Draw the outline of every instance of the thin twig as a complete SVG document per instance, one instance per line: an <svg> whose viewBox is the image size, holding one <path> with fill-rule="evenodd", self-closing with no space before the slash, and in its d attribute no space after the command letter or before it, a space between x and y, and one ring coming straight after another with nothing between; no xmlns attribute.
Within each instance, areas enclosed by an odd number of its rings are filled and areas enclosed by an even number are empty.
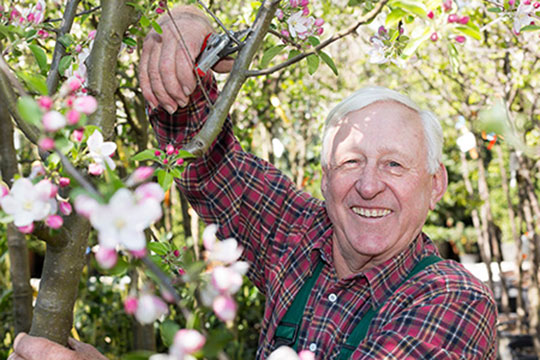
<svg viewBox="0 0 540 360"><path fill-rule="evenodd" d="M334 35L309 51L298 55L282 63L268 69L247 71L246 75L249 77L256 76L267 75L280 70L293 64L305 58L310 55L318 53L322 49L334 42L348 35L353 33L361 26L371 21L378 15L389 0L381 0L372 10L360 18L357 23L344 31Z"/></svg>
<svg viewBox="0 0 540 360"><path fill-rule="evenodd" d="M230 39L234 42L239 46L241 46L241 44L239 40L234 37L231 33L220 20L201 0L197 0L200 5L204 8L206 12L212 16L212 17L224 31Z"/></svg>
<svg viewBox="0 0 540 360"><path fill-rule="evenodd" d="M279 32L275 30L271 29L269 29L269 33L281 39L283 42L288 43L293 46L297 48L297 49L301 49L301 45L293 41L289 38L286 37Z"/></svg>
<svg viewBox="0 0 540 360"><path fill-rule="evenodd" d="M101 9L101 6L96 6L96 7L83 11L74 15L77 17L89 14L96 11ZM61 18L58 18L56 19L48 19L44 21L44 23L48 23L59 22L65 19Z"/></svg>
<svg viewBox="0 0 540 360"><path fill-rule="evenodd" d="M169 293L174 299L175 303L179 303L181 299L177 293L170 279L148 256L144 256L141 260L145 265L158 279L162 286L166 288ZM181 310L183 308L180 306ZM186 316L186 314L183 315Z"/></svg>
<svg viewBox="0 0 540 360"><path fill-rule="evenodd" d="M90 182L78 171L76 169L70 161L62 152L55 148L54 151L60 158L65 170L88 192L94 196L101 199L103 197L101 193L97 190L91 182Z"/></svg>

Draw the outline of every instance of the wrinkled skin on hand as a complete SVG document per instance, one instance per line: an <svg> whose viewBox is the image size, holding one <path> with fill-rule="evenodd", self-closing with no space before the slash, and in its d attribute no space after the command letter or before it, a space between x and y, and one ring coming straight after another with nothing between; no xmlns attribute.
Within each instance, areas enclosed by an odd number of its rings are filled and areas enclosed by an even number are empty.
<svg viewBox="0 0 540 360"><path fill-rule="evenodd" d="M171 10L174 23L166 12L157 20L163 31L160 35L152 29L144 41L139 67L139 76L140 84L144 97L152 108L161 106L170 113L174 112L178 106L183 107L188 104L190 95L197 85L196 76L193 70L195 60L198 56L205 38L213 29L209 21L202 11L193 6L178 6ZM214 70L218 72L228 72L232 68L233 60L225 59L216 64Z"/></svg>
<svg viewBox="0 0 540 360"><path fill-rule="evenodd" d="M14 352L8 358L8 360L108 360L96 349L90 345L76 340L72 338L67 339L70 349L41 337L34 337L23 333L19 333L14 342Z"/></svg>

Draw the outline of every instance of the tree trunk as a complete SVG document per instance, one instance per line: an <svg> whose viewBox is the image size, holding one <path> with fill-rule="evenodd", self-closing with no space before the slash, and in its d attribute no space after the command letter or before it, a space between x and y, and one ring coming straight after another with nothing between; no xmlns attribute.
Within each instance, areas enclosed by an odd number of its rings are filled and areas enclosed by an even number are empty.
<svg viewBox="0 0 540 360"><path fill-rule="evenodd" d="M15 334L22 332L28 332L31 326L32 314L32 297L33 293L29 282L30 278L29 259L28 250L25 236L17 230L13 224L7 225L7 241L10 260L10 273L13 291L12 296L13 301L14 329ZM8 185L12 186L12 180L18 171L18 165L13 140L14 130L12 122L4 102L0 100L0 172L4 180Z"/></svg>
<svg viewBox="0 0 540 360"><path fill-rule="evenodd" d="M490 265L491 254L487 240L483 234L479 216L478 217L478 212L475 208L471 213L472 218L474 227L477 235L477 240L479 248L480 255L482 260L487 267L488 279L488 283L491 290L494 291L493 277ZM462 173L466 189L470 197L473 195L473 189L472 184L469 177L469 173L467 161L464 153L461 151Z"/></svg>
<svg viewBox="0 0 540 360"><path fill-rule="evenodd" d="M508 315L509 313L509 302L508 289L505 277L503 273L501 262L502 262L502 256L499 250L500 248L500 240L496 233L492 213L488 187L483 159L480 156L477 161L478 167L478 186L480 197L483 202L482 208L483 231L488 240L487 242L491 248L491 253L497 264L499 271L499 275L501 286L501 304L503 312Z"/></svg>

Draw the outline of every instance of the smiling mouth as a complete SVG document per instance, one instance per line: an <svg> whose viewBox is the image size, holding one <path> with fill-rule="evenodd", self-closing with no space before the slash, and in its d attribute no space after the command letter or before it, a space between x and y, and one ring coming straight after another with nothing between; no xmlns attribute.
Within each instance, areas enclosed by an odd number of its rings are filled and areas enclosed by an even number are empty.
<svg viewBox="0 0 540 360"><path fill-rule="evenodd" d="M390 214L392 211L388 209L369 209L358 207L352 207L352 211L357 214L363 217L370 218L381 218L386 216Z"/></svg>

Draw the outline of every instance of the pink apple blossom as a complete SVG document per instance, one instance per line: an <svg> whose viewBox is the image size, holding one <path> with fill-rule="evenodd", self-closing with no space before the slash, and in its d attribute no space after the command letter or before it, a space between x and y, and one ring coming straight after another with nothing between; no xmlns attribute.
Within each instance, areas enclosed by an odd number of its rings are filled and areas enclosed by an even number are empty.
<svg viewBox="0 0 540 360"><path fill-rule="evenodd" d="M118 258L117 252L113 248L109 248L102 246L100 246L95 254L95 258L98 263L102 268L106 269L110 269L116 265Z"/></svg>
<svg viewBox="0 0 540 360"><path fill-rule="evenodd" d="M124 308L125 312L129 315L133 315L135 313L138 306L138 300L136 297L132 296L128 296L124 301Z"/></svg>
<svg viewBox="0 0 540 360"><path fill-rule="evenodd" d="M198 351L202 349L206 341L206 338L196 330L184 329L180 329L175 335L171 351L171 356L176 352L186 354L191 354Z"/></svg>
<svg viewBox="0 0 540 360"><path fill-rule="evenodd" d="M443 8L445 12L449 12L452 8L452 0L444 0L443 3Z"/></svg>
<svg viewBox="0 0 540 360"><path fill-rule="evenodd" d="M138 201L148 199L153 200L158 202L162 202L165 198L165 194L163 190L160 185L154 182L149 182L141 185L135 189L135 195Z"/></svg>
<svg viewBox="0 0 540 360"><path fill-rule="evenodd" d="M207 251L211 251L217 241L216 235L218 228L219 227L215 224L209 224L204 230L202 235L203 243L204 246Z"/></svg>
<svg viewBox="0 0 540 360"><path fill-rule="evenodd" d="M97 130L88 138L87 143L89 151L89 156L93 159L96 164L101 165L102 170L106 169L105 168L105 162L111 170L115 170L116 166L114 162L110 157L115 151L117 146L114 142L104 142L102 134Z"/></svg>
<svg viewBox="0 0 540 360"><path fill-rule="evenodd" d="M290 34L288 30L284 29L282 29L280 33L286 38L290 37Z"/></svg>
<svg viewBox="0 0 540 360"><path fill-rule="evenodd" d="M7 185L5 183L1 182L0 183L0 199L9 194L9 189Z"/></svg>
<svg viewBox="0 0 540 360"><path fill-rule="evenodd" d="M298 0L290 0L289 3L291 8L295 8L299 5Z"/></svg>
<svg viewBox="0 0 540 360"><path fill-rule="evenodd" d="M32 233L35 227L33 223L30 224L25 226L17 227L17 230L22 233L25 234L27 234Z"/></svg>
<svg viewBox="0 0 540 360"><path fill-rule="evenodd" d="M54 144L54 139L48 137L44 137L39 140L38 145L40 148L46 151L50 151L54 149L55 143Z"/></svg>
<svg viewBox="0 0 540 360"><path fill-rule="evenodd" d="M212 276L211 280L214 287L220 293L225 293L232 294L236 293L242 284L242 275L241 275L228 267L222 266L216 266L212 271Z"/></svg>
<svg viewBox="0 0 540 360"><path fill-rule="evenodd" d="M48 111L49 110L51 109L53 102L52 98L51 98L48 96L40 96L38 100L38 103L41 108Z"/></svg>
<svg viewBox="0 0 540 360"><path fill-rule="evenodd" d="M457 22L459 18L457 14L450 14L448 17L448 22L451 23Z"/></svg>
<svg viewBox="0 0 540 360"><path fill-rule="evenodd" d="M93 198L87 195L82 194L76 197L74 201L74 206L78 214L79 214L87 218L89 218L95 211L99 209L99 203Z"/></svg>
<svg viewBox="0 0 540 360"><path fill-rule="evenodd" d="M324 28L322 27L320 27L315 30L316 34L320 36L321 35L323 34L324 30Z"/></svg>
<svg viewBox="0 0 540 360"><path fill-rule="evenodd" d="M276 12L276 16L278 19L279 20L283 20L284 16L284 12L280 9L277 9Z"/></svg>
<svg viewBox="0 0 540 360"><path fill-rule="evenodd" d="M235 239L230 238L225 240L219 241L214 244L211 251L209 253L209 260L214 261L221 262L227 264L231 264L237 261L241 255L243 251L243 249L238 243Z"/></svg>
<svg viewBox="0 0 540 360"><path fill-rule="evenodd" d="M45 223L47 226L53 229L59 229L63 224L63 220L61 216L55 215L51 215L46 218Z"/></svg>
<svg viewBox="0 0 540 360"><path fill-rule="evenodd" d="M69 77L64 84L66 86L66 90L69 92L76 92L82 86L82 82L81 81L78 77L74 76Z"/></svg>
<svg viewBox="0 0 540 360"><path fill-rule="evenodd" d="M158 297L153 295L145 294L139 297L138 304L135 314L135 318L142 324L150 324L162 316L168 313L168 308L165 302Z"/></svg>
<svg viewBox="0 0 540 360"><path fill-rule="evenodd" d="M520 3L515 13L514 17L513 30L515 34L519 34L521 29L528 24L529 26L534 19L532 15L534 11L530 1L525 1Z"/></svg>
<svg viewBox="0 0 540 360"><path fill-rule="evenodd" d="M315 26L320 27L325 24L325 20L321 18L317 18L314 23Z"/></svg>
<svg viewBox="0 0 540 360"><path fill-rule="evenodd" d="M44 39L48 37L49 37L49 33L46 31L42 29L40 29L37 34L40 38Z"/></svg>
<svg viewBox="0 0 540 360"><path fill-rule="evenodd" d="M431 41L436 42L438 39L439 38L437 32L433 32L430 37Z"/></svg>
<svg viewBox="0 0 540 360"><path fill-rule="evenodd" d="M130 176L126 182L127 187L128 186L133 186L141 183L147 180L153 175L154 171L155 170L151 167L147 166L142 166L138 168L130 175Z"/></svg>
<svg viewBox="0 0 540 360"><path fill-rule="evenodd" d="M68 111L66 115L67 121L69 125L76 125L79 121L81 117L81 114L77 111L72 109Z"/></svg>
<svg viewBox="0 0 540 360"><path fill-rule="evenodd" d="M105 170L104 166L102 164L98 163L91 163L90 165L89 163L88 172L89 174L95 176L99 176L103 174Z"/></svg>
<svg viewBox="0 0 540 360"><path fill-rule="evenodd" d="M78 53L80 53L82 50L82 46L79 44L78 43L75 47L75 51Z"/></svg>
<svg viewBox="0 0 540 360"><path fill-rule="evenodd" d="M24 227L29 225L36 221L44 220L47 216L56 212L56 202L52 199L50 199L51 185L49 181L43 181L35 185L27 178L19 178L14 182L9 194L0 199L0 205L7 214L13 216L15 227Z"/></svg>
<svg viewBox="0 0 540 360"><path fill-rule="evenodd" d="M96 32L96 30L93 30L89 32L88 37L89 40L94 40L96 35L97 30Z"/></svg>
<svg viewBox="0 0 540 360"><path fill-rule="evenodd" d="M43 126L46 132L54 132L64 127L67 123L65 118L62 114L57 111L52 110L48 112L43 116L42 121Z"/></svg>
<svg viewBox="0 0 540 360"><path fill-rule="evenodd" d="M144 249L136 250L131 250L130 253L134 258L140 259L146 256L147 254L147 250L143 248Z"/></svg>
<svg viewBox="0 0 540 360"><path fill-rule="evenodd" d="M36 160L37 161L32 162L31 167L31 174L29 175L29 179L32 180L40 176L42 176L46 174L45 168L41 162Z"/></svg>
<svg viewBox="0 0 540 360"><path fill-rule="evenodd" d="M212 306L214 312L219 319L225 322L233 320L236 315L237 305L233 299L228 295L218 295L214 300Z"/></svg>
<svg viewBox="0 0 540 360"><path fill-rule="evenodd" d="M64 200L60 200L58 203L59 210L63 215L68 216L72 213L72 207L69 201Z"/></svg>
<svg viewBox="0 0 540 360"><path fill-rule="evenodd" d="M171 144L167 144L166 149L166 154L168 155L172 155L174 153L175 149L173 145Z"/></svg>
<svg viewBox="0 0 540 360"><path fill-rule="evenodd" d="M60 177L58 183L60 187L66 187L70 185L70 178L64 177Z"/></svg>
<svg viewBox="0 0 540 360"><path fill-rule="evenodd" d="M75 110L88 115L94 113L97 108L97 102L95 98L91 96L87 95L88 96L83 96L78 98L74 100L73 105L74 110Z"/></svg>
<svg viewBox="0 0 540 360"><path fill-rule="evenodd" d="M74 129L72 133L72 137L74 141L78 142L82 141L84 134L84 129Z"/></svg>
<svg viewBox="0 0 540 360"><path fill-rule="evenodd" d="M287 21L288 25L288 29L290 33L293 38L298 36L300 39L304 39L311 28L314 22L315 21L313 17L306 17L303 13L303 11L298 11L290 16Z"/></svg>
<svg viewBox="0 0 540 360"><path fill-rule="evenodd" d="M308 7L306 6L307 7L303 7L302 14L304 16L308 16L310 13L310 11Z"/></svg>

